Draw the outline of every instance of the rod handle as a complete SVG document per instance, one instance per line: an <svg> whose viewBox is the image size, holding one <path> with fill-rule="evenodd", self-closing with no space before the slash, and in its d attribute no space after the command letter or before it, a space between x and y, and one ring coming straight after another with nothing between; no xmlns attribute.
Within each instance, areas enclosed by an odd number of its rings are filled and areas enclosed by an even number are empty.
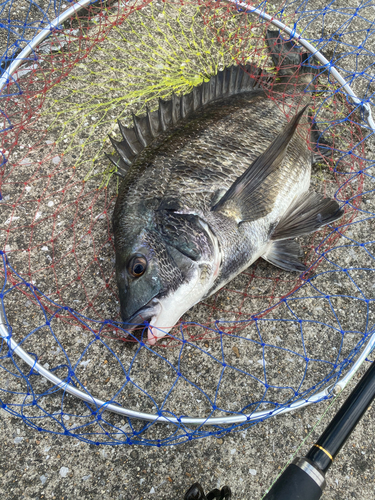
<svg viewBox="0 0 375 500"><path fill-rule="evenodd" d="M305 458L298 458L292 462L274 484L263 500L317 500L321 498L325 484L324 474L313 465L311 461Z"/></svg>

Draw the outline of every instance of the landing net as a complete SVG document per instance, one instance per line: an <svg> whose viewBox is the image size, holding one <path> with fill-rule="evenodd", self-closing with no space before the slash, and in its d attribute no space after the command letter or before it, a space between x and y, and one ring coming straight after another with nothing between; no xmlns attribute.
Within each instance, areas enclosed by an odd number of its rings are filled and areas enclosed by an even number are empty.
<svg viewBox="0 0 375 500"><path fill-rule="evenodd" d="M332 397L335 390L341 389L371 351L374 340L373 178L371 108L374 99L375 11L370 2L358 2L352 7L337 0L322 8L312 2L263 3L249 7L228 2L199 1L131 2L77 2L4 0L0 7L0 37L4 51L0 61L4 86L0 95L0 203L1 293L0 406L38 431L69 435L91 443L170 445L214 434L242 430L273 415ZM324 55L329 64L320 63L320 75L309 88L316 124L334 152L313 168L312 188L336 198L346 211L339 223L302 240L305 262L311 269L301 277L279 270L260 259L211 298L192 308L169 335L153 347L130 336L121 323L114 271L114 246L110 223L119 184L114 169L103 153L113 154L108 134L118 135L117 119L130 126L131 111L141 114L157 107L158 98L187 92L231 64L255 63L267 77L267 93L288 114L282 93L272 92L277 75L263 37L271 23L252 11L253 7L288 26L292 32L282 35L287 42L293 35L303 37ZM354 100L332 74L335 68L349 85ZM41 39L24 58L21 51L38 35ZM73 7L66 19L54 20ZM310 58L305 64L319 64ZM48 28L48 38L40 35Z"/></svg>

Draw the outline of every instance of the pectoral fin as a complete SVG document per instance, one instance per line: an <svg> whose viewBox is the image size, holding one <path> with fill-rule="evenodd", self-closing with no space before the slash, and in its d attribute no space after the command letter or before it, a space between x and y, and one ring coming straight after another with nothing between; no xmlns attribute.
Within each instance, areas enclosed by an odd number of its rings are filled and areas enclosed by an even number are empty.
<svg viewBox="0 0 375 500"><path fill-rule="evenodd" d="M307 105L286 125L282 131L269 146L249 167L233 184L220 200L212 207L211 211L219 211L230 217L235 218L238 222L255 220L265 216L271 212L279 190L279 186L266 181L270 174L277 170L285 156L288 145L294 135L297 126L308 105Z"/></svg>

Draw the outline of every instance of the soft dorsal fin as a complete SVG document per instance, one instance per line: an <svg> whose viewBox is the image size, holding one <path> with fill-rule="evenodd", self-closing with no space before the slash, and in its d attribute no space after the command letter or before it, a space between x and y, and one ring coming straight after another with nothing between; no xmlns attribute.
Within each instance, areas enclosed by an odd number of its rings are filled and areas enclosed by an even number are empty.
<svg viewBox="0 0 375 500"><path fill-rule="evenodd" d="M260 71L254 64L243 66L232 66L218 72L216 76L196 87L188 95L177 96L173 94L170 100L159 100L159 106L157 110L151 112L147 109L146 116L133 116L134 127L129 128L125 127L118 121L119 128L122 136L122 141L117 141L109 137L119 157L119 162L108 156L112 163L124 172L134 160L153 140L164 132L179 124L183 120L192 116L196 112L202 109L208 104L215 100L229 97L237 94L254 91L260 88Z"/></svg>
<svg viewBox="0 0 375 500"><path fill-rule="evenodd" d="M211 211L220 211L228 216L233 217L239 222L256 220L268 214L272 209L275 196L278 191L278 186L273 185L269 185L265 182L269 175L278 169L285 155L288 145L294 134L297 126L308 105L306 105L284 128L281 132L268 147L248 168L232 185L216 205L212 207Z"/></svg>

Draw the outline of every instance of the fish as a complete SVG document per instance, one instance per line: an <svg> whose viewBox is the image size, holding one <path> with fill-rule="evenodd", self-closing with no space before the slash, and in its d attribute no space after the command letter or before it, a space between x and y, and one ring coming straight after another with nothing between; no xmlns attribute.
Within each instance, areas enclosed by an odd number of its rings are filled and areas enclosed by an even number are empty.
<svg viewBox="0 0 375 500"><path fill-rule="evenodd" d="M107 155L122 178L112 218L114 238L116 276L123 324L130 335L140 329L151 347L169 332L185 312L220 289L259 258L287 271L303 273L308 269L300 260L301 250L296 238L313 232L339 219L344 214L337 201L310 190L311 167L317 157L326 156L330 151L329 142L324 140L309 113L311 92L305 91L320 70L310 64L312 59L293 43L284 41L277 31L268 30L265 37L279 78L272 91L282 93L289 113L284 113L279 104L270 98L264 89L270 77L254 65L229 66L185 95L172 95L171 100L160 100L158 109L141 116L133 116L133 127L126 128L119 120L120 142L110 137L117 156ZM315 143L315 151L308 146Z"/></svg>

